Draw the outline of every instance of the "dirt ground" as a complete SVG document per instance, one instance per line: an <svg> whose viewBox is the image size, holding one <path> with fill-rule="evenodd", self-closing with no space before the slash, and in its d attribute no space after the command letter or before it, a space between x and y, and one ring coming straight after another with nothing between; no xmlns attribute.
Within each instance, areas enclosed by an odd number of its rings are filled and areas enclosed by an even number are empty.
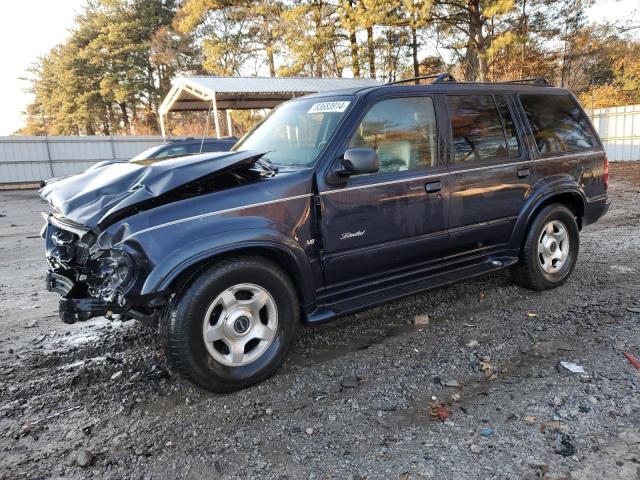
<svg viewBox="0 0 640 480"><path fill-rule="evenodd" d="M229 478L476 479L640 479L640 373L622 353L640 358L640 162L612 166L612 209L604 219L582 231L579 261L570 282L555 290L537 294L512 285L507 272L423 294L348 317L321 329L304 329L282 371L258 386L223 397L198 390L168 368L154 331L136 322L112 322L102 319L66 326L57 319L57 296L44 291L44 264L39 212L46 209L31 190L0 193L0 479L45 478L169 479ZM584 373L572 373L560 364L566 361L584 367ZM415 315L429 315L429 325L414 325Z"/></svg>

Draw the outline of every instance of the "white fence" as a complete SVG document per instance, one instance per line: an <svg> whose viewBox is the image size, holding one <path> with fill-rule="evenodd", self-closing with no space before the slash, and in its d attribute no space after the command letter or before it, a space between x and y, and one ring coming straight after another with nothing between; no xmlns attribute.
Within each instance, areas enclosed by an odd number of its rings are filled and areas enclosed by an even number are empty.
<svg viewBox="0 0 640 480"><path fill-rule="evenodd" d="M58 176L67 175L79 172L100 161L116 159L121 160L127 160L148 148L162 143L163 139L159 136L85 136L81 137L71 136L43 137L39 136L9 136L0 138L0 184L13 183L36 182Z"/></svg>
<svg viewBox="0 0 640 480"><path fill-rule="evenodd" d="M96 162L113 159L126 160L136 155L145 149L164 142L161 136L88 136L80 137L68 136L48 137L10 136L0 138L0 184L35 182L58 176L66 175L80 172ZM640 161L640 105L596 109L589 113L595 127L603 141L610 161Z"/></svg>
<svg viewBox="0 0 640 480"><path fill-rule="evenodd" d="M589 113L592 121L596 129L604 144L609 161L636 161L640 160L640 105L632 105L630 106L625 106L597 109Z"/></svg>

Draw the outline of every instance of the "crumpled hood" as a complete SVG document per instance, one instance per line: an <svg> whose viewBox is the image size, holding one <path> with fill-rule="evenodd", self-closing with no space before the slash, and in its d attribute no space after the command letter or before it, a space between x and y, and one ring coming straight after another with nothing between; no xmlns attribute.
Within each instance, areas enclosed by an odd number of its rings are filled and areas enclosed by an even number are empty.
<svg viewBox="0 0 640 480"><path fill-rule="evenodd" d="M193 155L168 159L153 159L136 162L115 162L89 169L82 173L57 180L45 185L40 191L40 196L51 205L55 212L72 221L93 228L97 228L119 211L150 200L188 183L206 177L228 171L252 166L264 153L251 151L241 152L217 152Z"/></svg>

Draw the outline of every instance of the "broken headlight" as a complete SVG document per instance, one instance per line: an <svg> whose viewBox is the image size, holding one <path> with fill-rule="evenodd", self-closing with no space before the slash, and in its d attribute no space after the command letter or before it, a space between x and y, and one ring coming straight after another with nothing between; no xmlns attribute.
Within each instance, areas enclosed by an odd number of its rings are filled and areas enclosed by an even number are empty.
<svg viewBox="0 0 640 480"><path fill-rule="evenodd" d="M113 249L101 257L94 260L93 273L94 273L89 292L92 296L101 298L108 302L117 303L124 303L123 295L130 287L133 283L135 278L135 264L131 255L123 250Z"/></svg>

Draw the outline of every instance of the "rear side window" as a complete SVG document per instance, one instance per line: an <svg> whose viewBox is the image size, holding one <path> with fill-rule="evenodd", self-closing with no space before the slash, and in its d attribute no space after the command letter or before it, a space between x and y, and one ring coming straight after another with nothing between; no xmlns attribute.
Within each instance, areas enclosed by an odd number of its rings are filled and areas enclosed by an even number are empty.
<svg viewBox="0 0 640 480"><path fill-rule="evenodd" d="M505 134L510 157L518 157L520 154L520 146L516 130L510 113L507 104L502 96L496 96L496 101L504 127Z"/></svg>
<svg viewBox="0 0 640 480"><path fill-rule="evenodd" d="M437 165L437 132L433 100L429 97L409 97L383 100L375 104L367 113L349 142L349 147L366 147L374 149L377 153L380 163L380 173L410 170Z"/></svg>
<svg viewBox="0 0 640 480"><path fill-rule="evenodd" d="M568 95L540 95L528 94L519 96L531 128L538 150L542 154L572 152L590 148L598 145L596 138L585 116L572 98Z"/></svg>
<svg viewBox="0 0 640 480"><path fill-rule="evenodd" d="M454 162L459 163L471 161L494 160L508 158L508 148L500 115L492 95L452 95L446 97L447 105L450 114L454 149ZM517 137L515 143L517 147Z"/></svg>

